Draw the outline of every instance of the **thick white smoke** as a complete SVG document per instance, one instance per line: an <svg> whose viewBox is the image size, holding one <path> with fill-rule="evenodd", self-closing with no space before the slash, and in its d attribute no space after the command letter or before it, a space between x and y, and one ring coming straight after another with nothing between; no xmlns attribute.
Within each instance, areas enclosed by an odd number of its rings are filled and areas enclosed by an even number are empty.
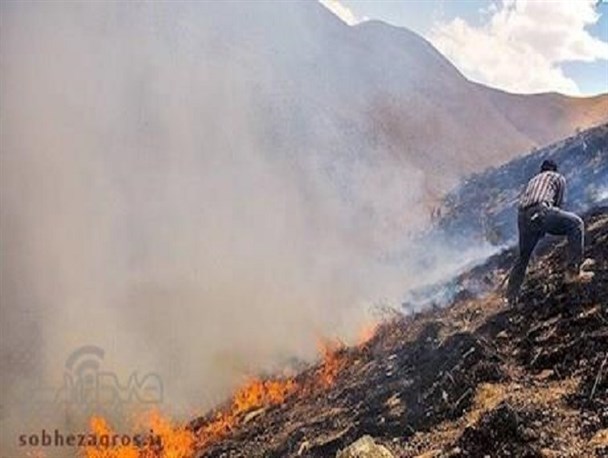
<svg viewBox="0 0 608 458"><path fill-rule="evenodd" d="M328 86L302 100L295 98L298 77L312 77L297 63L331 43L309 24L319 12L298 16L305 8L256 3L258 7L213 3L58 2L2 3L1 7L1 131L2 341L1 358L4 444L14 443L15 431L36 426L57 427L34 410L22 409L16 392L60 384L67 354L84 344L94 344L107 350L107 364L121 376L135 370L159 372L165 382L166 402L183 414L189 408L201 411L216 403L249 373L274 367L292 357L311 358L319 335L348 337L361 322L366 301L404 290L408 281L402 268L383 267L376 261L380 246L424 219L414 205L422 194L420 173L390 156L379 155L382 145L370 146L368 158L342 151L341 137L360 134L336 123L310 100L347 89ZM306 46L298 57L282 53L295 43L274 47L264 34L274 33L277 40L294 40L286 31L292 30Z"/></svg>

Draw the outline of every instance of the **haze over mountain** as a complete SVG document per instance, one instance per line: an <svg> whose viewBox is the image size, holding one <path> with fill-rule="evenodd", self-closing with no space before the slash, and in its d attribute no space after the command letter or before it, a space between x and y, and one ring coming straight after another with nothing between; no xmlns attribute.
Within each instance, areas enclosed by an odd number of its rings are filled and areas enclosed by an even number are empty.
<svg viewBox="0 0 608 458"><path fill-rule="evenodd" d="M533 145L561 137L606 118L608 98L573 99L555 95L524 96L510 95L469 82L429 44L414 33L374 21L349 27L316 2L2 2L0 20L0 149L2 265L0 384L4 394L2 419L33 426L35 418L19 417L23 403L13 392L17 387L27 396L42 383L55 388L62 379L66 356L84 344L94 343L115 356L113 369L157 371L165 377L167 399L183 406L212 405L241 380L242 375L292 357L314 356L317 335L353 331L359 305L374 297L392 297L408 287L402 264L394 268L378 261L378 247L392 249L411 230L422 227L428 219L426 200L449 188L463 175L527 152Z"/></svg>
<svg viewBox="0 0 608 458"><path fill-rule="evenodd" d="M399 198L387 209L368 201L370 194L408 194L415 200L438 196L466 174L502 163L537 146L542 146L608 120L608 94L587 98L575 98L553 93L534 95L515 95L470 82L456 68L423 38L408 30L373 20L349 27L316 1L286 2L227 2L173 4L71 7L50 9L47 17L71 16L75 21L68 32L51 28L15 7L5 6L4 92L10 92L16 80L22 88L35 81L30 75L44 76L45 82L35 82L35 90L46 104L57 103L44 88L55 84L53 97L78 98L85 91L95 91L120 107L105 117L124 116L123 124L137 123L138 134L153 144L174 109L200 120L201 135L210 125L203 110L214 107L213 118L222 128L210 128L213 136L227 141L236 136L247 136L270 157L279 158L295 171L301 186L313 192L318 183L309 177L320 170L334 191L349 202L360 202L385 216L403 210L405 199ZM37 36L15 39L19 17L42 29ZM108 147L125 145L117 128L112 139L106 139ZM87 113L104 111L104 106L82 106ZM35 52L17 56L20 46ZM71 75L61 73L68 67L73 69ZM172 62L163 61L165 53L171 56ZM117 67L124 58L128 64ZM69 42L76 36L80 43ZM63 49L56 57L54 49ZM78 103L86 105L84 96Z"/></svg>
<svg viewBox="0 0 608 458"><path fill-rule="evenodd" d="M216 39L226 45L224 58L232 61L246 59L247 65L242 72L245 79L255 74L256 109L270 115L266 127L276 141L275 147L279 152L300 150L304 156L313 154L326 165L345 159L355 161L373 161L381 155L432 177L426 184L433 191L443 190L464 174L507 161L514 156L570 135L577 129L596 125L608 119L608 95L585 98L573 98L554 93L531 95L511 94L468 81L456 68L425 40L413 32L377 21L369 21L350 28L314 1L279 5L254 5L241 7L241 18L226 14L230 4L211 8L206 13L216 31Z"/></svg>
<svg viewBox="0 0 608 458"><path fill-rule="evenodd" d="M372 20L350 28L314 1L279 5L243 6L241 18L225 14L230 5L216 6L206 13L212 17L217 40L225 42L227 53L222 57L231 60L247 59L248 65L241 76L247 79L254 74L258 103L255 108L275 115L266 119L279 151L299 149L306 155L313 154L332 164L339 157L355 160L372 161L380 155L433 176L428 184L431 190L443 190L464 174L503 162L536 146L540 146L570 135L577 129L596 125L608 119L608 95L586 98L573 98L557 94L515 95L470 82L446 59L421 37L408 30Z"/></svg>

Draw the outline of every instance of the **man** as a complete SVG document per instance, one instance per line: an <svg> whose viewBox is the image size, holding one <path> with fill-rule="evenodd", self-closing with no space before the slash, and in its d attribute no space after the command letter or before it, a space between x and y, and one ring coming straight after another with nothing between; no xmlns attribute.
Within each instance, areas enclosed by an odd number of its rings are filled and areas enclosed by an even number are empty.
<svg viewBox="0 0 608 458"><path fill-rule="evenodd" d="M519 257L512 269L508 280L507 297L510 304L515 304L517 300L530 258L537 243L546 234L567 236L569 252L568 265L565 277L566 282L589 282L593 277L594 273L587 270L594 262L589 258L582 262L584 243L584 225L582 220L578 215L560 209L563 202L566 183L565 178L558 172L556 163L550 160L545 160L541 166L540 173L531 179L519 199L518 218L519 242Z"/></svg>

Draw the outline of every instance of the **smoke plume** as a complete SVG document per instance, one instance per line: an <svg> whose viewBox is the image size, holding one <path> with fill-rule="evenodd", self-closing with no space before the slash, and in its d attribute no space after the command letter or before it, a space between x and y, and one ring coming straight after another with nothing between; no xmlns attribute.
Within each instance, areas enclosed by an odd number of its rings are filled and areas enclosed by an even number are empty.
<svg viewBox="0 0 608 458"><path fill-rule="evenodd" d="M322 50L334 24L329 18L327 37L312 29L318 10L305 4L289 7L259 2L229 4L206 2L162 3L158 2L4 3L1 7L1 139L2 335L1 364L4 444L15 444L15 431L69 421L60 413L50 421L34 409L23 409L20 396L42 387L61 386L66 356L83 345L93 344L106 350L105 363L122 378L135 370L159 372L165 386L165 401L180 416L212 407L248 374L276 368L295 358L313 358L319 336L351 337L364 319L368 303L404 290L408 281L404 265L382 263L379 253L423 221L421 173L364 139L363 133L333 122L324 110L345 88L322 87L323 79L297 63ZM318 93L296 98L298 78L318 78ZM341 137L359 136L367 157L344 149ZM299 46L302 54L294 56L285 51Z"/></svg>

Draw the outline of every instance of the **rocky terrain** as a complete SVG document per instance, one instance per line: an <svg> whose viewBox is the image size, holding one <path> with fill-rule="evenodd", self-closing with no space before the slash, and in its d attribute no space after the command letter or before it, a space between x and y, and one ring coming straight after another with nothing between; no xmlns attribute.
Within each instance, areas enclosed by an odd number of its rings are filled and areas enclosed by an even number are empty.
<svg viewBox="0 0 608 458"><path fill-rule="evenodd" d="M524 287L522 304L516 309L508 308L502 298L502 281L514 257L513 249L501 253L457 279L462 291L448 307L407 316L397 316L377 328L370 338L351 348L335 346L320 365L314 366L290 380L295 388L286 390L280 402L252 406L212 441L204 438L217 413L190 423L201 445L197 457L331 457L362 436L369 435L396 457L477 457L486 456L575 457L608 456L608 208L602 207L589 212L585 218L589 234L585 254L597 260L596 276L592 284L566 286L563 281L564 243L544 247L532 267ZM480 283L487 285L483 293L468 287ZM323 386L317 383L322 374L331 376Z"/></svg>

